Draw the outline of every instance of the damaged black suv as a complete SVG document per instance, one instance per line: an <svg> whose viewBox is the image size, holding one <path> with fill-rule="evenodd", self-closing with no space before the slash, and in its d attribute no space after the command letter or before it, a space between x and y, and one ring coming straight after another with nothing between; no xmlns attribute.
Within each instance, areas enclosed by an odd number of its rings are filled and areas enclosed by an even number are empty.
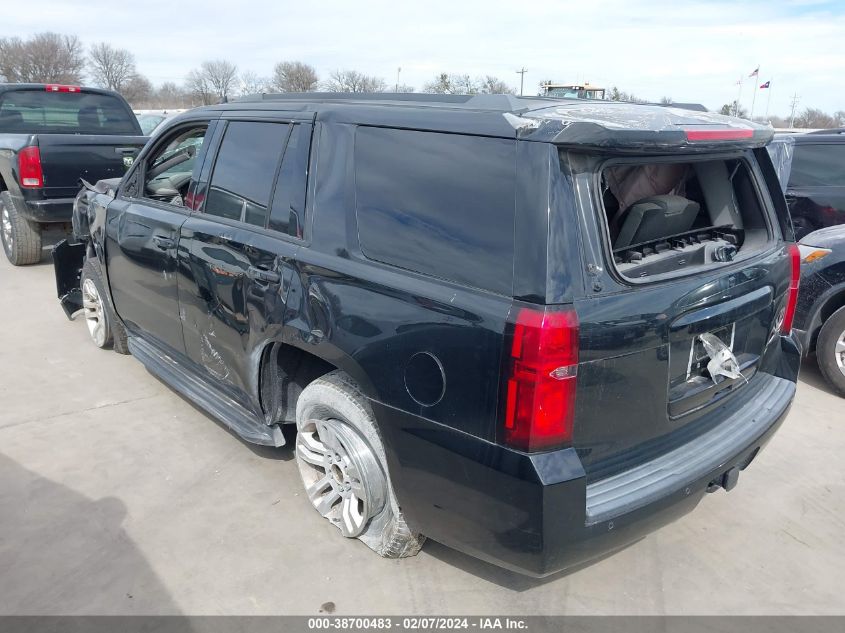
<svg viewBox="0 0 845 633"><path fill-rule="evenodd" d="M416 554L425 536L488 561L535 576L547 575L626 545L694 508L705 492L730 488L783 421L794 395L800 355L791 331L798 285L798 256L785 203L767 151L772 129L706 113L629 104L488 96L298 94L270 96L193 110L167 122L121 181L102 181L77 197L74 239L54 250L59 295L69 316L81 310L95 344L131 353L155 374L249 441L278 447L286 441L280 426L296 424L295 454L309 502L347 537L358 537L384 557Z"/></svg>

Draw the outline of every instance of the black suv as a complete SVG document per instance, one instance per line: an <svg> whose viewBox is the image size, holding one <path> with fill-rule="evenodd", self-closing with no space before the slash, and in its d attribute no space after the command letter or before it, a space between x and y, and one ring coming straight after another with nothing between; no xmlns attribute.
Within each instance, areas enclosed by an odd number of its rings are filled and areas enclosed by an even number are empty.
<svg viewBox="0 0 845 633"><path fill-rule="evenodd" d="M778 136L778 142L772 147L782 147L781 176L786 178L786 197L793 221L796 239L801 239L813 231L845 223L845 133L840 130L821 130L813 133Z"/></svg>
<svg viewBox="0 0 845 633"><path fill-rule="evenodd" d="M706 492L730 488L782 422L793 399L800 355L790 331L798 284L798 253L773 165L765 149L772 130L707 113L627 104L493 96L299 94L272 96L189 111L167 123L121 182L106 182L80 196L75 218L79 243L62 243L54 250L59 294L69 315L81 308L95 344L131 352L152 371L249 441L278 446L286 441L279 425L296 423L296 456L309 502L348 537L358 537L383 556L417 553L424 535L483 559L532 575L546 575L624 546L692 509Z"/></svg>

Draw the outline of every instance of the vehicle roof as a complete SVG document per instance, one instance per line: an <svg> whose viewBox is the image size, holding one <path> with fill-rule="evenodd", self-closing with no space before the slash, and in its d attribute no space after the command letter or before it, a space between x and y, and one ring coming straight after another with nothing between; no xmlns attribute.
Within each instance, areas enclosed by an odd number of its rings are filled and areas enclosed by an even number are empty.
<svg viewBox="0 0 845 633"><path fill-rule="evenodd" d="M311 93L255 94L224 104L198 108L191 112L219 112L223 117L228 113L290 112L313 113L320 120L365 125L375 125L525 139L576 145L599 145L610 148L627 144L632 148L637 144L671 146L686 143L685 129L751 130L755 138L743 140L745 145L763 145L771 139L772 128L717 114L656 105L551 97L520 97L509 95L444 95L417 93L387 94Z"/></svg>
<svg viewBox="0 0 845 633"><path fill-rule="evenodd" d="M77 88L76 84L44 83L0 83L0 93L23 90L46 90L46 86L51 85L72 85ZM121 96L117 92L112 90L94 87L78 86L81 93L96 94L100 94L114 96Z"/></svg>

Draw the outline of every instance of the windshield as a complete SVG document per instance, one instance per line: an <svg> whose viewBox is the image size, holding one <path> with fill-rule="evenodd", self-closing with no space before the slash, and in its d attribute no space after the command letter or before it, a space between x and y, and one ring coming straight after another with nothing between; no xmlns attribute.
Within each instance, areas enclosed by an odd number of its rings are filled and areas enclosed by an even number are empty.
<svg viewBox="0 0 845 633"><path fill-rule="evenodd" d="M110 135L134 135L139 133L134 115L120 99L110 95L73 92L50 92L43 90L17 90L0 95L0 132L41 133L64 133Z"/></svg>
<svg viewBox="0 0 845 633"><path fill-rule="evenodd" d="M142 132L145 136L148 135L160 125L165 119L164 115L142 114L137 116L138 121L141 127Z"/></svg>

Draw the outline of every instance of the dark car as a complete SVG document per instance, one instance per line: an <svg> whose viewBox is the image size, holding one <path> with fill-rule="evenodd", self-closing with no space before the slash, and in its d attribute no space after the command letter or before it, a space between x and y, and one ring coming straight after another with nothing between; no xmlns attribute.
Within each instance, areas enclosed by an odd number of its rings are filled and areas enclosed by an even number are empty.
<svg viewBox="0 0 845 633"><path fill-rule="evenodd" d="M815 352L819 368L826 379L841 395L845 396L845 225L817 230L801 239L802 267L802 278L795 318L795 330L805 353Z"/></svg>
<svg viewBox="0 0 845 633"><path fill-rule="evenodd" d="M793 221L796 238L801 239L815 230L845 223L845 135L837 130L823 130L818 132L790 135L786 141L792 145L792 156L785 154L783 175L787 177L785 193Z"/></svg>
<svg viewBox="0 0 845 633"><path fill-rule="evenodd" d="M107 178L120 177L146 142L134 114L125 100L117 92L85 87L50 84L0 84L0 215L2 219L2 244L7 257L13 265L33 264L41 259L42 229L51 226L70 225L74 198L83 179L93 182Z"/></svg>
<svg viewBox="0 0 845 633"><path fill-rule="evenodd" d="M625 546L691 510L707 492L730 488L783 421L794 395L800 354L790 328L798 284L798 259L787 210L766 146L772 130L717 115L652 106L499 96L299 94L249 100L193 110L165 124L122 181L80 196L78 244L62 243L54 251L59 296L70 314L81 308L96 345L132 353L153 372L251 442L281 446L281 424L296 423L296 456L308 500L347 537L357 537L385 557L417 553L423 535L496 564L541 577Z"/></svg>

